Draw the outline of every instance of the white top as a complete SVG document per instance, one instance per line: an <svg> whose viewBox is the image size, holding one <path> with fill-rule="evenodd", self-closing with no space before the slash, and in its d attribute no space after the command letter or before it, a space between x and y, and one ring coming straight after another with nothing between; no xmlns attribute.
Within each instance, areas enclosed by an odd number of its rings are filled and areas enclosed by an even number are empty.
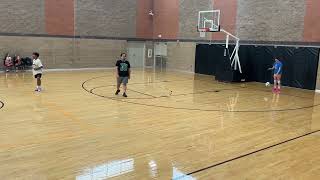
<svg viewBox="0 0 320 180"><path fill-rule="evenodd" d="M43 67L43 66L40 59L38 58L39 59L34 59L33 62L33 75L40 74L42 74L42 68L38 70L35 70L35 68Z"/></svg>

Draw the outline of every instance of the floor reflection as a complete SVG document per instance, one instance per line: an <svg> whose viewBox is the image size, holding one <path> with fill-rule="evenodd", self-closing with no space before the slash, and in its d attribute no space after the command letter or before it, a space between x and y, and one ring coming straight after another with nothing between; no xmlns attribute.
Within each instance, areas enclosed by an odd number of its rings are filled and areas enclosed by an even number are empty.
<svg viewBox="0 0 320 180"><path fill-rule="evenodd" d="M191 176L192 175L187 175L181 171L174 167L173 168L173 175L172 179L175 180L195 180L197 179Z"/></svg>
<svg viewBox="0 0 320 180"><path fill-rule="evenodd" d="M148 163L149 165L150 170L149 173L150 171L150 176L154 178L158 176L158 170L156 162L153 160L152 160Z"/></svg>
<svg viewBox="0 0 320 180"><path fill-rule="evenodd" d="M103 164L99 165L95 167L84 170L82 174L76 177L76 180L101 180L110 178L122 175L134 171L134 159L125 159L123 160L119 160L113 161Z"/></svg>

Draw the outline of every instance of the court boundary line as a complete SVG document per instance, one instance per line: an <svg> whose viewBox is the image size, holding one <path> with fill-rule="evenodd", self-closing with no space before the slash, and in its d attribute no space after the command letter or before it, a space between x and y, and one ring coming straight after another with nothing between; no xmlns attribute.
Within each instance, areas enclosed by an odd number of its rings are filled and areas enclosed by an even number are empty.
<svg viewBox="0 0 320 180"><path fill-rule="evenodd" d="M92 88L92 90L97 89L103 87L114 87L117 85L113 84L108 84L110 85L99 86ZM148 83L150 84L154 84L166 82L177 82L175 81L171 81L163 80L165 81L161 81L155 82L157 81L153 82ZM130 83L130 85L143 85L147 83L145 83ZM102 77L107 77L105 76L99 76Z"/></svg>
<svg viewBox="0 0 320 180"><path fill-rule="evenodd" d="M0 101L0 109L4 108L5 105L4 102Z"/></svg>
<svg viewBox="0 0 320 180"><path fill-rule="evenodd" d="M234 88L226 89L222 89L210 90L193 93L180 94L167 96L158 96L160 97L150 95L145 93L130 89L127 90L131 91L136 92L140 94L142 94L147 96L151 96L154 98L125 98L128 99L147 99L160 98L174 96L179 96L195 94L200 94L213 92L222 91L238 89L243 89L246 87L236 87ZM94 93L92 94L99 95L93 92L95 91L93 90L99 89L105 87L114 87L117 85L106 85L104 86L98 86L91 89L90 88L90 93ZM281 94L282 96L286 96L299 98L304 99L311 99L308 97L299 96L287 94ZM163 81L161 82L155 82L151 84L153 84L165 82L182 82L180 81ZM252 91L263 92L270 92L266 90L257 89ZM145 84L147 83L132 83L134 84L131 84L129 85ZM112 98L114 97L109 97L103 96L106 98ZM168 91L172 91L170 90L168 89Z"/></svg>
<svg viewBox="0 0 320 180"><path fill-rule="evenodd" d="M162 81L155 82L151 82L152 84L156 83L169 82L173 82L190 81L188 80L182 80L172 81L164 80ZM280 95L295 97L299 98L303 98L306 99L306 98L311 99L308 97L299 96L287 94L282 94ZM113 84L109 84L109 85L95 87L92 89L96 89L102 87L117 86ZM257 89L253 91L264 92L270 92L267 90ZM102 77L107 77L105 76L100 76L89 79L87 80L89 81ZM192 73L195 74L207 77L211 77L210 75L202 74ZM297 88L288 86L282 86L291 89L299 89L301 88ZM147 84L145 83L130 83L130 85L143 84ZM217 81L218 83L227 84L231 84L229 83ZM234 89L241 89L246 88L248 87L241 87L237 88ZM198 80L193 79L196 81L203 81L205 80L196 79ZM172 71L175 72L182 72L183 74L183 71ZM307 90L310 91L315 92L314 90ZM308 89L300 89L302 90L306 90ZM256 83L261 83L259 82L253 82ZM251 83L249 82L248 82L246 83ZM86 80L85 83L87 82ZM319 91L320 93L320 90Z"/></svg>
<svg viewBox="0 0 320 180"><path fill-rule="evenodd" d="M217 112L236 113L259 113L272 112L276 112L293 111L306 109L313 108L319 106L320 106L320 104L315 104L313 105L296 108L279 109L273 110L242 110L230 111L226 110L210 109L189 108L178 107L174 107L158 105L153 105L136 102L125 101L124 99L113 98L93 93L92 90L88 90L85 86L86 83L95 79L97 79L106 76L97 76L99 77L94 77L90 79L85 80L81 85L82 89L91 94L95 96L96 96L108 99L114 101L121 102L125 103L138 105L150 107L154 107L170 109L181 110L189 110L207 112ZM173 81L165 81L168 82L175 82ZM144 84L146 83L141 83ZM287 95L290 96L292 95Z"/></svg>
<svg viewBox="0 0 320 180"><path fill-rule="evenodd" d="M287 96L299 98L304 99L310 99L312 98L300 96L295 95L285 94L281 93L282 96ZM260 92L271 92L266 90L261 89L251 89L249 90Z"/></svg>
<svg viewBox="0 0 320 180"><path fill-rule="evenodd" d="M239 159L244 158L257 153L268 150L275 147L291 142L316 133L320 132L320 130L314 130L316 131L309 132L305 134L289 139L280 142L260 149L241 155L224 161L220 162L214 164L194 171L190 172L185 175L172 179L173 180L177 180L185 177L194 174L211 169L218 166L234 161ZM161 107L165 108L176 109L185 109L186 111L186 108L181 108L167 107L163 106L149 105L125 101L113 98L108 98L108 99L120 102L121 102L140 105L147 106ZM317 106L319 106L320 104L316 104L316 105L306 107L291 109L280 110L262 111L263 112L283 111L295 110L311 108ZM84 90L93 95L103 97L103 96L96 94L93 93L85 87L85 83L94 79L100 78L98 77L94 77L96 78L89 79L83 82L82 85L83 90ZM188 110L208 111L213 111L232 112L259 112L257 111L232 111L212 110L206 110L190 109ZM292 95L287 95L290 96Z"/></svg>
<svg viewBox="0 0 320 180"><path fill-rule="evenodd" d="M294 137L295 138L288 139L284 141L268 146L264 148L259 149L245 154L233 158L217 163L216 163L212 165L199 169L186 174L187 175L180 176L176 178L172 179L173 180L177 180L187 176L211 169L224 164L249 156L263 151L268 150L274 147L275 147L288 143L292 141L297 140L310 135L315 134L319 132L320 132L320 128L319 130L312 131L302 135Z"/></svg>
<svg viewBox="0 0 320 180"><path fill-rule="evenodd" d="M237 89L242 89L240 88L231 88L229 89L220 89L210 90L198 92L189 93L181 94L172 95L164 96L155 96L145 93L135 90L131 89L127 89L127 91L130 91L147 96L151 97L149 98L142 98L144 97L138 98L125 98L130 100L134 99L141 100L152 99L167 98L172 97L185 96L195 94L195 95L200 94L210 93L215 92L225 91ZM89 90L89 94L90 92L91 94L105 98L112 99L116 99L116 97L112 97L106 96L99 94L95 93L94 90L99 89L105 87L109 87L113 86L115 87L117 85L110 85L106 86L101 86L95 87ZM171 94L172 92L172 91L168 89L168 92L169 90ZM170 82L172 82L171 80Z"/></svg>

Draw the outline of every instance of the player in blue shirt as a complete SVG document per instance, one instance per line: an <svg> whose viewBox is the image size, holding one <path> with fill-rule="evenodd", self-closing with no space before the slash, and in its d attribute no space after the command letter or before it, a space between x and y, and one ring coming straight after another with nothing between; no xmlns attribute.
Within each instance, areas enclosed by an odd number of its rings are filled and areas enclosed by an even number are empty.
<svg viewBox="0 0 320 180"><path fill-rule="evenodd" d="M269 70L273 70L274 72L274 85L273 92L277 92L280 93L281 85L281 78L283 65L281 61L279 59L275 58L275 62L272 68L269 68Z"/></svg>

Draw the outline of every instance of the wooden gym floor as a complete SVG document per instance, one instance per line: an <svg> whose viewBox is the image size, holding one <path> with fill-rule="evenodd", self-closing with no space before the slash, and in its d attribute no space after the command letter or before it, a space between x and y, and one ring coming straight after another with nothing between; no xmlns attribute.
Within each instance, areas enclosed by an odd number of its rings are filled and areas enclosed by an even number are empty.
<svg viewBox="0 0 320 180"><path fill-rule="evenodd" d="M0 112L0 180L46 180L67 179L86 180L109 179L162 179L166 180L173 179L185 180L202 179L218 180L261 179L320 179L320 96L312 91L290 88L284 88L280 95L275 95L261 83L229 84L216 82L209 76L172 72L155 72L151 70L134 70L129 86L127 99L115 95L114 76L112 70L97 71L47 72L43 77L43 93L33 93L35 82L30 72L20 73L0 74L0 99L4 104Z"/></svg>

